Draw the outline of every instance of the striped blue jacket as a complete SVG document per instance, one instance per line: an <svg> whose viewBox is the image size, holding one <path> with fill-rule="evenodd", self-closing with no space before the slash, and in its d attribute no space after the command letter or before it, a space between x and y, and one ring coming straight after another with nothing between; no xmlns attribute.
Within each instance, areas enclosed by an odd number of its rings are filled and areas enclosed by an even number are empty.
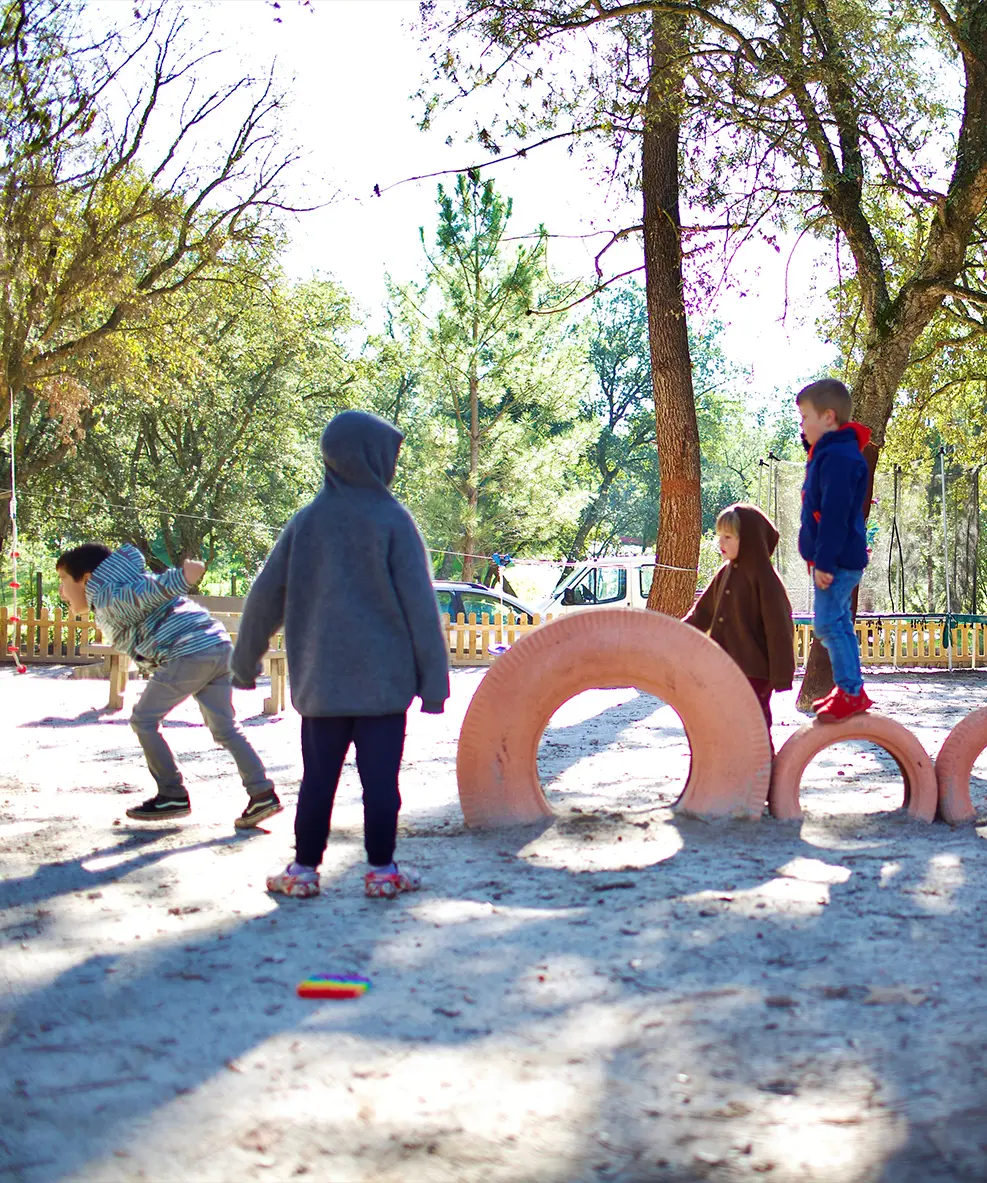
<svg viewBox="0 0 987 1183"><path fill-rule="evenodd" d="M175 658L197 654L231 642L226 629L203 608L186 597L190 589L180 568L170 568L159 576L148 572L141 552L128 543L100 563L86 584L87 599L94 612L97 624L113 645L133 658L154 665L161 665Z"/></svg>

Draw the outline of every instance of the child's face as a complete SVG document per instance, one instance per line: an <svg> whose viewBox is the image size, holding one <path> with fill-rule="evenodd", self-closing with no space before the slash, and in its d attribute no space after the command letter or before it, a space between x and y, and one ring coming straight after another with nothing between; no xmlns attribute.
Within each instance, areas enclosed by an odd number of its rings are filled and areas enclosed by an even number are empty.
<svg viewBox="0 0 987 1183"><path fill-rule="evenodd" d="M798 404L803 434L810 446L815 444L823 434L837 429L836 413L833 409L829 408L819 412L808 399Z"/></svg>
<svg viewBox="0 0 987 1183"><path fill-rule="evenodd" d="M734 532L721 529L718 533L718 540L720 552L727 561L734 561L738 558L739 550L739 537Z"/></svg>
<svg viewBox="0 0 987 1183"><path fill-rule="evenodd" d="M86 595L86 585L89 579L89 573L84 574L78 581L73 578L64 570L59 570L60 579L59 588L59 595L74 614L87 614L89 610Z"/></svg>

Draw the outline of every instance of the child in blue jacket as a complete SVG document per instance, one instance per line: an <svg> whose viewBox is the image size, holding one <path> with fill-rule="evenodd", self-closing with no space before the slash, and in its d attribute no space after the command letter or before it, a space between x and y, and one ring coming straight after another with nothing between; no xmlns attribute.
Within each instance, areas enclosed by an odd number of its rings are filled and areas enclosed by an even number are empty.
<svg viewBox="0 0 987 1183"><path fill-rule="evenodd" d="M812 703L819 721L837 722L864 711L873 705L863 688L858 645L853 626L851 599L869 559L863 511L869 480L868 465L862 453L870 438L870 429L851 421L852 399L845 385L835 379L822 379L803 388L796 398L809 451L803 490L799 550L812 571L814 586L814 632L829 653L835 685L829 695Z"/></svg>
<svg viewBox="0 0 987 1183"><path fill-rule="evenodd" d="M250 828L283 809L261 761L237 721L233 711L230 664L233 648L228 632L203 608L186 597L206 570L202 562L186 559L181 569L172 568L157 576L147 570L140 551L128 544L113 552L101 544L89 543L65 552L57 559L61 597L75 614L87 614L92 607L98 626L118 650L155 669L129 720L140 742L157 787L156 796L125 812L131 819L157 821L189 815L191 802L173 753L159 730L162 719L178 704L194 695L215 741L232 753L250 800L242 815L234 821L237 828Z"/></svg>

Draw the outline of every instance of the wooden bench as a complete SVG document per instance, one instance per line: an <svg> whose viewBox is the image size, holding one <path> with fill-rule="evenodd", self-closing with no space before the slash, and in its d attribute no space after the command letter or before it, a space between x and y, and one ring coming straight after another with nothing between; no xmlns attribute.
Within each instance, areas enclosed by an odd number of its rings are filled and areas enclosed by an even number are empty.
<svg viewBox="0 0 987 1183"><path fill-rule="evenodd" d="M130 658L107 643L90 643L80 646L80 652L103 657L110 681L109 710L121 710L124 704L124 694L129 676ZM286 701L287 660L284 647L270 647L262 660L271 677L271 695L264 700L263 711L264 715L275 715L283 711ZM235 642L244 602L244 598L226 597L192 596L192 600L204 607L225 627ZM283 646L283 635L276 638Z"/></svg>

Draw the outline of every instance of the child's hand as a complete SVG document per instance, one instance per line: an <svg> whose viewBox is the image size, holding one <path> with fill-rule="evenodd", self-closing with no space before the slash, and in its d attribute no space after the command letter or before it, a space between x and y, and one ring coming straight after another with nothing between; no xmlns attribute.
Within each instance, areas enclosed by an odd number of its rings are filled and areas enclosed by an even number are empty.
<svg viewBox="0 0 987 1183"><path fill-rule="evenodd" d="M184 577L189 586L192 587L199 583L205 571L205 564L199 560L185 559L182 565L182 569Z"/></svg>
<svg viewBox="0 0 987 1183"><path fill-rule="evenodd" d="M831 573L824 572L814 567L814 578L815 586L821 590L828 589L833 582L835 576Z"/></svg>

